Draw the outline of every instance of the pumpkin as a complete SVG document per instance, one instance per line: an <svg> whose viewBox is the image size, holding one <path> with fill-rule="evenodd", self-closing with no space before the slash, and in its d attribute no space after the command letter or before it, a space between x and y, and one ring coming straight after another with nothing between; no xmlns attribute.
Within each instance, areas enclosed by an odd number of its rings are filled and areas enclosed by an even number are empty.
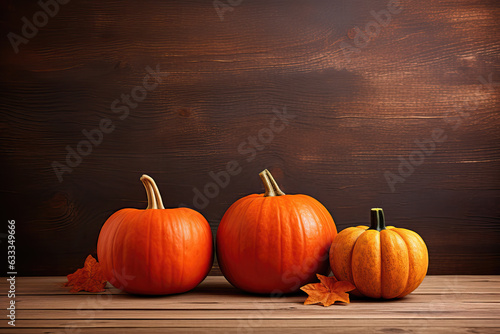
<svg viewBox="0 0 500 334"><path fill-rule="evenodd" d="M218 227L216 242L217 258L222 273L233 286L249 292L281 294L297 291L301 286L316 280L316 273L329 274L328 250L337 232L334 221L325 207L312 197L300 194L294 195L285 195L280 189L269 171L265 170L259 174L265 187L265 194L251 194L236 201L225 213Z"/></svg>
<svg viewBox="0 0 500 334"><path fill-rule="evenodd" d="M391 226L385 226L385 220L383 210L379 208L372 208L371 213L371 224L370 229L366 226L349 227L340 232L332 244L330 251L330 264L333 273L338 280L350 282L356 286L355 294L375 298L391 299L404 297L416 289L423 280L426 275L428 267L428 251L423 239L416 233L410 230Z"/></svg>
<svg viewBox="0 0 500 334"><path fill-rule="evenodd" d="M213 259L213 243L211 230L207 221L200 213L188 208L165 209L158 189L153 179L144 174L141 179L146 189L148 200L148 207L144 210L128 208L117 211L107 219L101 230L98 241L97 252L99 261L106 279L117 288L131 293L157 295L180 293L193 289L205 278L211 268Z"/></svg>

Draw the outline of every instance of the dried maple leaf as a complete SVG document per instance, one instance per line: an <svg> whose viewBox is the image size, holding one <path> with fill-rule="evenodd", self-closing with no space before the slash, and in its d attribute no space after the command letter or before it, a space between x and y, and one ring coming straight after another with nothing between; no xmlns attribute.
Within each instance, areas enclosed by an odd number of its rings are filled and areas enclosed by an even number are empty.
<svg viewBox="0 0 500 334"><path fill-rule="evenodd" d="M70 286L73 288L69 291L75 293L80 291L95 292L100 292L104 291L105 286L107 282L102 272L100 264L96 261L97 260L90 255L86 259L83 268L79 269L72 274L67 275L68 282L65 283L65 286Z"/></svg>
<svg viewBox="0 0 500 334"><path fill-rule="evenodd" d="M350 303L348 292L354 290L355 286L349 282L345 281L339 281L333 276L329 277L322 275L316 274L321 283L314 283L308 284L300 288L300 289L308 294L308 298L305 300L304 305L314 304L319 303L324 305L322 306L329 306L338 301L346 303Z"/></svg>

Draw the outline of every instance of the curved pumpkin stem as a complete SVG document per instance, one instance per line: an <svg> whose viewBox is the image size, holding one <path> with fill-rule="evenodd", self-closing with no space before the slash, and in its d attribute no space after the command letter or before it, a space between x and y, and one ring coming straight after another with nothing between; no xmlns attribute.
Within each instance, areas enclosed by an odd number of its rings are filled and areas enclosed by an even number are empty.
<svg viewBox="0 0 500 334"><path fill-rule="evenodd" d="M370 230L375 230L379 231L387 229L386 228L385 223L385 219L384 215L383 210L382 208L372 208L371 211L371 225Z"/></svg>
<svg viewBox="0 0 500 334"><path fill-rule="evenodd" d="M144 174L145 175L142 175L140 179L145 187L148 199L148 205L146 209L165 209L163 205L161 196L158 188L154 180L149 176Z"/></svg>
<svg viewBox="0 0 500 334"><path fill-rule="evenodd" d="M145 178L144 174L141 178L141 182L142 181L145 188L147 194L148 204L147 208L145 209L156 209L157 207L155 197L153 193L152 187L150 186L149 181Z"/></svg>
<svg viewBox="0 0 500 334"><path fill-rule="evenodd" d="M259 174L260 177L263 183L265 188L265 192L264 197L280 196L285 195L285 193L281 191L278 185L273 177L270 172L266 169L260 173Z"/></svg>

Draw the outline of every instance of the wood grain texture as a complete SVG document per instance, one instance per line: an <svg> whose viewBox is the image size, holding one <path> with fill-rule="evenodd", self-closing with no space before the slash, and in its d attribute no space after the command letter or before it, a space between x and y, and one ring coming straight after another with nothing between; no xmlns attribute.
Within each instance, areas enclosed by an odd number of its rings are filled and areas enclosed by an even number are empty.
<svg viewBox="0 0 500 334"><path fill-rule="evenodd" d="M138 177L146 172L156 179L168 207L183 205L195 208L193 189L202 189L213 180L208 173L224 171L228 161L236 160L243 169L200 211L210 222L214 235L223 213L237 198L263 190L257 173L268 167L286 193L308 193L329 208L339 229L368 222L370 207L384 207L388 223L417 231L430 248L430 274L500 274L500 114L499 86L484 87L478 78L491 78L494 83L500 82L500 30L498 2L483 0L402 1L403 9L364 46L347 58L341 47L347 43L354 45L357 27L363 30L374 18L370 12L385 10L389 1L349 1L305 0L281 1L246 0L226 13L222 22L210 1L96 1L83 0L61 5L58 14L16 53L6 37L0 43L0 142L2 182L0 215L3 221L16 219L18 271L24 275L64 275L80 267L88 253L95 253L99 230L108 216L122 207L146 207L146 197ZM74 148L84 137L81 130L94 129L104 117L111 119L116 128L60 182L51 168L52 161L64 162L67 144ZM434 129L442 129L447 138L392 192L383 176L385 171L398 173L399 157L408 158L418 147L414 140L430 139ZM169 75L122 121L111 109L112 102L142 83L148 65ZM276 110L285 108L296 117L251 159L250 153L241 154L237 148L268 126ZM1 34L21 33L23 15L31 19L40 8L34 1L6 1L1 3ZM455 129L453 121L463 103L473 107Z"/></svg>
<svg viewBox="0 0 500 334"><path fill-rule="evenodd" d="M122 333L140 332L156 333L172 330L176 332L218 332L295 333L306 330L322 333L353 333L368 332L385 333L400 332L423 333L494 333L500 330L498 315L500 308L500 276L475 276L428 276L417 290L401 300L379 301L367 299L355 299L347 306L337 305L326 307L315 305L302 305L307 296L302 292L277 298L248 294L234 288L222 277L209 277L191 292L170 296L148 297L127 294L109 286L104 293L86 293L70 294L63 284L65 277L19 277L16 281L16 332L25 333L76 331L80 333L106 333L113 330ZM7 285L3 279L0 283L0 289L7 290ZM9 326L3 321L0 325L0 332Z"/></svg>

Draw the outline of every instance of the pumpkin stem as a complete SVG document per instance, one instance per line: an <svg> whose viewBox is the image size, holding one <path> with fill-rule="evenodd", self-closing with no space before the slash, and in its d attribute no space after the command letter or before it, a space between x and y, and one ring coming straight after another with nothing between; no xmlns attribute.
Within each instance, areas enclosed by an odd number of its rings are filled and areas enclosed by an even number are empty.
<svg viewBox="0 0 500 334"><path fill-rule="evenodd" d="M383 209L379 208L372 208L371 211L371 225L370 230L375 230L379 231L384 230L386 229L384 216Z"/></svg>
<svg viewBox="0 0 500 334"><path fill-rule="evenodd" d="M163 205L161 196L158 188L154 180L149 176L144 174L145 175L142 175L140 179L145 187L148 199L148 205L146 209L165 209Z"/></svg>
<svg viewBox="0 0 500 334"><path fill-rule="evenodd" d="M285 193L281 191L278 185L273 177L270 172L266 169L260 173L259 174L260 177L263 183L265 188L265 192L264 197L280 196L285 195Z"/></svg>

